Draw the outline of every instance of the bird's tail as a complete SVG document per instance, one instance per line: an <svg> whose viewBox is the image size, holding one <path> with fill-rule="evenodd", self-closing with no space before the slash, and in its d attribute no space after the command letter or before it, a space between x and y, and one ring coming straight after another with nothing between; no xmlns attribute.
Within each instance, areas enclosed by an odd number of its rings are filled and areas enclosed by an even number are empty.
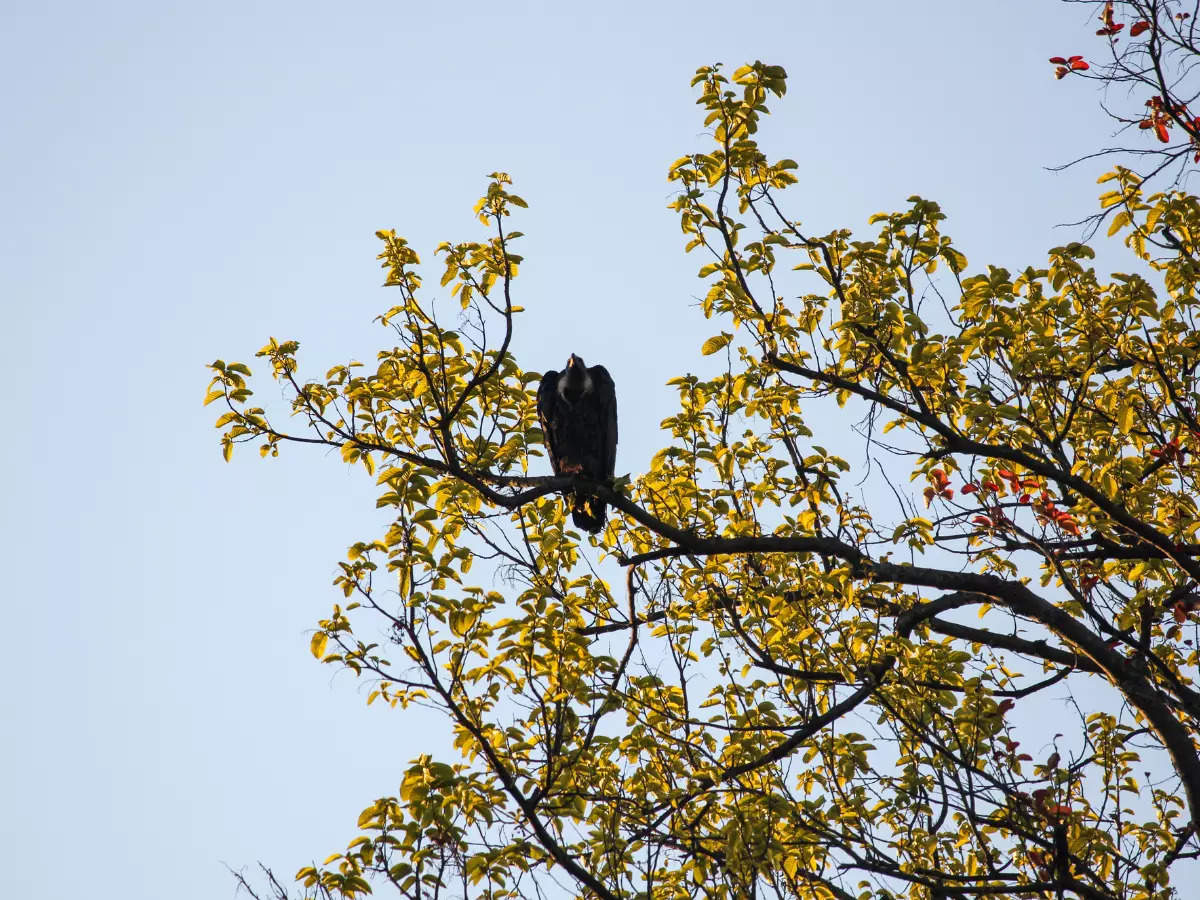
<svg viewBox="0 0 1200 900"><path fill-rule="evenodd" d="M604 526L606 518L606 502L594 496L576 493L572 497L572 518L575 526L591 533L599 532Z"/></svg>

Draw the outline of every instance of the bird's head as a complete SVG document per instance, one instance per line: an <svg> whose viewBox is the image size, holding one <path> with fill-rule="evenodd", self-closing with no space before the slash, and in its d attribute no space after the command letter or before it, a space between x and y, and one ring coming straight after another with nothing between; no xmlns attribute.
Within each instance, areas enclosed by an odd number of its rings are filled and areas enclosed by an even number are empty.
<svg viewBox="0 0 1200 900"><path fill-rule="evenodd" d="M587 392L590 388L590 380L585 362L582 358L572 353L569 358L560 383L560 392L567 390Z"/></svg>

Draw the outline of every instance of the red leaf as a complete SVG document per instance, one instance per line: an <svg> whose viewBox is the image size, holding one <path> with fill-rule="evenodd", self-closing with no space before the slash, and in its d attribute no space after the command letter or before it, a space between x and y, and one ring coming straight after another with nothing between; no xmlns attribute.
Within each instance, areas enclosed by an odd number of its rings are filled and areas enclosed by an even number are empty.
<svg viewBox="0 0 1200 900"><path fill-rule="evenodd" d="M972 483L967 483L961 488L961 493L965 495L972 494L978 491L979 487Z"/></svg>
<svg viewBox="0 0 1200 900"><path fill-rule="evenodd" d="M1071 62L1071 63L1082 60L1084 58L1080 55L1073 55L1068 58L1067 62Z"/></svg>
<svg viewBox="0 0 1200 900"><path fill-rule="evenodd" d="M1151 119L1145 119L1140 122L1138 127L1145 130L1151 128L1154 124Z"/></svg>
<svg viewBox="0 0 1200 900"><path fill-rule="evenodd" d="M1069 61L1066 58L1059 56L1049 58L1049 62L1053 64L1064 65Z"/></svg>
<svg viewBox="0 0 1200 900"><path fill-rule="evenodd" d="M976 524L985 527L992 527L992 521L985 516L980 515L973 517L972 521Z"/></svg>
<svg viewBox="0 0 1200 900"><path fill-rule="evenodd" d="M1168 128L1165 123L1160 121L1155 126L1155 131L1159 140L1164 143L1169 143L1170 139L1168 132Z"/></svg>
<svg viewBox="0 0 1200 900"><path fill-rule="evenodd" d="M1089 64L1082 60L1073 60L1070 64L1070 69L1078 71L1089 69Z"/></svg>
<svg viewBox="0 0 1200 900"><path fill-rule="evenodd" d="M1142 20L1133 24L1130 30L1130 36L1137 36L1150 28L1152 24L1147 20Z"/></svg>
<svg viewBox="0 0 1200 900"><path fill-rule="evenodd" d="M1064 77L1070 70L1063 66L1056 67L1054 74L1056 79L1060 79Z"/></svg>

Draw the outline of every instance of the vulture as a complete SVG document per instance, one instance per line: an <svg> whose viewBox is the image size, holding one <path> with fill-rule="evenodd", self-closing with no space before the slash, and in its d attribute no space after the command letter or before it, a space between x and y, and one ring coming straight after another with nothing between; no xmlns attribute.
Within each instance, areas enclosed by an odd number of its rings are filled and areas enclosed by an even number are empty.
<svg viewBox="0 0 1200 900"><path fill-rule="evenodd" d="M558 476L579 474L597 482L607 482L613 478L617 437L617 414L614 382L606 369L599 365L588 367L578 355L571 354L564 369L547 371L541 380L537 396L537 410L553 471ZM572 519L575 526L592 533L602 530L606 517L606 503L599 498L582 492L571 492Z"/></svg>

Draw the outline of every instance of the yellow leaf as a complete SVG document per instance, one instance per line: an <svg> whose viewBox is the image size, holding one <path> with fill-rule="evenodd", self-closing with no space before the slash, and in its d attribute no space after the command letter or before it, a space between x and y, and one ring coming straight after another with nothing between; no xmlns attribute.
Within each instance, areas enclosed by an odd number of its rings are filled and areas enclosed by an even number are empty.
<svg viewBox="0 0 1200 900"><path fill-rule="evenodd" d="M716 353L727 345L732 338L731 334L723 332L721 334L710 338L704 343L701 349L702 355L711 355Z"/></svg>
<svg viewBox="0 0 1200 900"><path fill-rule="evenodd" d="M320 659L324 657L326 647L328 639L328 635L323 632L318 632L313 635L310 644L310 649L315 658Z"/></svg>
<svg viewBox="0 0 1200 900"><path fill-rule="evenodd" d="M477 622L479 618L478 613L474 612L455 611L450 613L449 618L449 623L452 633L459 637L464 637L467 633Z"/></svg>
<svg viewBox="0 0 1200 900"><path fill-rule="evenodd" d="M1133 404L1126 404L1121 409L1119 414L1118 427L1122 434L1129 434L1133 428L1136 410Z"/></svg>

